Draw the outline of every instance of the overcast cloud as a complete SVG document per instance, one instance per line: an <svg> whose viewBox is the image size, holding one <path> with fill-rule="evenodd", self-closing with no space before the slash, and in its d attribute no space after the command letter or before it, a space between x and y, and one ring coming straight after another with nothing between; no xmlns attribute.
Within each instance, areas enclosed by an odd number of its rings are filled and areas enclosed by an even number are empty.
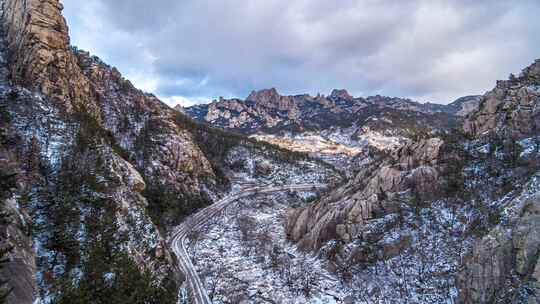
<svg viewBox="0 0 540 304"><path fill-rule="evenodd" d="M412 98L421 101L448 103L460 96L483 93L493 87L496 79L505 79L511 72L516 73L540 56L540 1L533 0L499 1L445 1L299 0L63 0L73 44L90 51L121 71L140 88L158 95L171 104L205 102L217 97L245 97L251 90L275 87L283 94L318 93L328 94L332 88L345 88L358 97L379 94Z"/></svg>

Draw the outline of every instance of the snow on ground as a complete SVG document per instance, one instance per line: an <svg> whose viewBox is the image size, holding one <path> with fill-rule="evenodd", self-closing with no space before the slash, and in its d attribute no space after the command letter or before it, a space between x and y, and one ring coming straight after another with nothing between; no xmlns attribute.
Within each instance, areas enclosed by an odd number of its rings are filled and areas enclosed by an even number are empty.
<svg viewBox="0 0 540 304"><path fill-rule="evenodd" d="M258 186L267 185L288 185L312 183L328 183L339 178L336 171L330 168L314 161L297 161L285 162L280 159L274 159L258 151L242 147L238 147L231 151L226 161L233 169L235 177L233 181L233 189L235 184L242 183L252 183Z"/></svg>
<svg viewBox="0 0 540 304"><path fill-rule="evenodd" d="M293 203L303 199L294 194L282 193L245 199L228 208L222 216L209 225L207 230L192 236L191 255L196 266L214 303L277 303L289 304L312 303L337 303L346 296L345 291L338 278L325 269L323 261L315 256L302 253L293 245L287 242L283 223L285 210Z"/></svg>
<svg viewBox="0 0 540 304"><path fill-rule="evenodd" d="M311 193L281 193L242 199L230 207L205 228L191 235L190 255L214 303L289 303L293 304L326 303L451 303L456 296L455 277L463 257L470 249L472 236L465 233L477 216L474 207L445 201L438 201L419 209L404 206L401 213L390 214L383 218L370 220L366 225L366 234L381 235L372 241L359 239L347 244L337 241L328 242L316 255L303 253L292 243L287 241L284 228L284 219L286 209L309 203ZM312 164L294 165L276 162L252 151L240 149L231 153L229 162L245 161L234 188L240 189L246 180L257 185L291 183L302 183L324 179L325 173ZM399 222L392 228L381 228L387 220ZM356 256L367 260L353 263L349 258L360 249ZM328 253L339 246L341 253L333 257ZM265 174L260 175L261 166Z"/></svg>
<svg viewBox="0 0 540 304"><path fill-rule="evenodd" d="M333 128L316 132L306 132L298 134L289 133L285 133L281 135L265 134L258 134L250 136L260 141L264 141L292 151L307 153L314 157L318 158L341 169L350 168L351 162L354 158L358 158L367 152L370 147L380 150L391 150L401 145L406 141L404 138L395 136L386 136L378 132L370 130L366 128L360 130L356 125L346 128Z"/></svg>
<svg viewBox="0 0 540 304"><path fill-rule="evenodd" d="M13 95L17 97L11 100L10 108L19 109L16 111L11 111L13 126L25 141L26 148L29 149L33 139L39 145L41 157L49 163L51 169L55 170L60 164L63 154L67 147L71 146L75 137L75 133L76 128L75 124L66 123L61 117L60 110L53 106L42 96L36 93L32 93L26 89L20 88L15 88L10 91L0 91L0 94Z"/></svg>
<svg viewBox="0 0 540 304"><path fill-rule="evenodd" d="M287 136L265 135L260 134L251 136L254 138L261 141L265 141L293 151L308 153L312 153L329 154L333 155L338 154L344 154L351 157L356 155L362 152L362 149L357 147L344 145L332 140L322 137L321 135L309 133L303 133L305 134L291 135Z"/></svg>
<svg viewBox="0 0 540 304"><path fill-rule="evenodd" d="M468 220L472 218L470 207L457 208L446 202L438 202L417 211L407 210L401 215L403 223L386 232L377 245L390 248L405 238L412 244L398 251L397 255L388 259L379 258L372 262L352 264L337 258L331 260L327 254L338 242L329 242L317 255L305 254L287 240L284 229L284 215L288 207L307 203L306 194L280 193L243 199L233 205L201 231L191 235L190 254L214 303L289 303L293 304L310 303L407 303L411 301L418 303L450 303L455 295L454 278L462 258L470 248L471 238L465 236ZM373 245L358 240L344 246L344 252L349 252L358 248L367 248Z"/></svg>

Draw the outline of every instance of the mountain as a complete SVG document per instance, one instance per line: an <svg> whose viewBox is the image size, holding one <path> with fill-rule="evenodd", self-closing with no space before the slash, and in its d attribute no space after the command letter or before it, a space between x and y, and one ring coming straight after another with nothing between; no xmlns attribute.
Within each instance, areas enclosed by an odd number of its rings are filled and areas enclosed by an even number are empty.
<svg viewBox="0 0 540 304"><path fill-rule="evenodd" d="M186 116L170 108L153 95L138 90L115 69L89 53L70 46L68 28L61 13L62 5L58 0L2 0L0 55L0 110L1 117L0 174L11 182L2 185L2 211L10 215L10 221L0 223L2 248L14 248L9 254L9 261L0 272L12 289L8 299L9 303L104 303L128 301L135 303L174 303L183 279L177 271L175 258L165 239L172 228L198 209L208 205L228 192L235 184L235 175L249 177L250 172L232 165L231 159L238 163L257 156L261 165L272 161L312 173L322 180L339 177L331 168L302 154L289 152L270 145L262 145L251 139L198 124ZM283 174L275 177L284 180L290 177Z"/></svg>
<svg viewBox="0 0 540 304"><path fill-rule="evenodd" d="M282 96L274 89L253 92L245 99L219 100L207 105L200 105L184 109L185 113L200 121L290 149L309 153L333 164L345 172L348 177L343 183L308 204L288 209L283 225L287 239L306 251L316 253L329 270L351 283L340 287L364 301L376 301L382 297L398 302L403 298L416 299L421 303L443 302L450 296L457 303L536 303L540 296L538 269L540 264L536 253L540 250L538 239L540 219L535 211L540 205L538 177L540 167L537 105L539 98L539 63L538 59L517 77L498 82L493 90L482 96L465 96L446 106L415 103L405 99L382 97L354 98L346 90L334 90L330 96Z"/></svg>
<svg viewBox="0 0 540 304"><path fill-rule="evenodd" d="M248 135L258 140L271 143L290 150L303 152L324 160L342 170L353 166L361 156L367 154L370 148L387 149L395 147L422 132L440 132L450 129L457 124L459 117L455 115L465 103L460 102L449 105L421 104L407 99L378 96L363 98L354 98L345 90L333 90L329 96L318 95L314 97L309 95L281 96L275 88L252 92L245 100L233 99L227 100L222 98L209 104L197 105L183 109L184 113L196 120L213 126Z"/></svg>
<svg viewBox="0 0 540 304"><path fill-rule="evenodd" d="M199 105L185 109L185 113L200 121L222 128L251 135L251 137L293 150L306 152L330 162L346 172L348 177L343 183L308 204L287 209L284 229L287 239L305 251L317 253L332 272L347 278L355 288L345 285L347 292L365 300L414 298L421 294L437 303L442 302L455 291L454 301L458 303L493 303L497 299L505 303L537 303L540 290L537 271L540 264L536 253L540 248L538 237L540 220L535 211L540 205L538 177L540 167L537 105L539 98L538 60L517 76L497 83L495 89L482 96L465 96L446 106L419 104L403 99L383 97L353 98L345 90L335 90L329 97L304 95L282 96L274 89L254 92L244 100L220 100L207 105ZM341 161L327 155L344 155ZM375 287L364 280L378 282Z"/></svg>
<svg viewBox="0 0 540 304"><path fill-rule="evenodd" d="M139 90L117 70L91 54L70 45L69 33L59 0L1 0L0 33L0 298L8 290L7 303L180 303L204 289L216 303L540 303L540 142L538 108L540 101L540 59L482 96L466 96L449 105L421 104L406 99L378 96L357 99L344 90L335 90L328 96L282 96L274 89L255 91L245 99L218 100L208 105L171 109L155 96ZM176 256L172 248L181 228L192 227L181 243L188 249L185 256ZM187 260L195 265L187 271L179 271ZM200 209L216 211L201 220ZM190 283L195 276L201 280L197 290ZM226 208L218 209L223 202L231 204ZM297 192L292 185L305 185Z"/></svg>
<svg viewBox="0 0 540 304"><path fill-rule="evenodd" d="M536 134L540 119L538 104L540 93L539 81L540 77L540 60L536 60L533 64L523 70L518 77L513 75L507 80L498 81L495 88L483 96L479 105L479 110L471 113L467 116L465 126L465 131L476 136L495 134L502 134L520 138L532 134Z"/></svg>
<svg viewBox="0 0 540 304"><path fill-rule="evenodd" d="M525 69L520 77L498 82L496 88L480 98L470 97L475 102L480 101L479 107L466 115L462 131L426 136L397 148L390 153L376 154L367 159L353 178L310 205L289 210L286 227L288 238L310 251L334 252L336 268L361 267L356 276L371 275L371 280L377 280L379 262L384 261L402 269L398 272L414 274L403 283L407 285L406 297L413 297L417 290L429 286L438 295L446 293L449 285L458 292L457 303L535 303L539 301L538 272L540 261L535 253L540 249L539 234L540 220L536 211L540 205L540 188L538 183L540 135L537 130L536 109L538 102L538 61ZM435 280L442 280L447 283L436 285Z"/></svg>
<svg viewBox="0 0 540 304"><path fill-rule="evenodd" d="M196 105L185 109L185 113L199 121L208 123L229 130L248 134L263 133L274 134L283 131L299 132L318 131L332 127L348 127L353 124L362 125L366 124L370 118L382 118L386 115L391 115L397 111L414 115L416 119L410 119L409 124L429 124L442 129L451 117L445 114L455 112L454 107L432 104L422 104L406 99L377 96L362 98L354 98L345 90L334 90L328 97L320 95L314 97L309 95L281 96L275 88L252 92L245 100L235 99L226 100L222 98L209 104ZM436 123L442 118L442 122Z"/></svg>

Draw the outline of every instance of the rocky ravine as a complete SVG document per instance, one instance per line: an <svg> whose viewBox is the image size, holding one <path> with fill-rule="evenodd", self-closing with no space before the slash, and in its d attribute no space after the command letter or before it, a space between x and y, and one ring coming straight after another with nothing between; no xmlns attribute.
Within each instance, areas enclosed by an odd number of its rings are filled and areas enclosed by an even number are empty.
<svg viewBox="0 0 540 304"><path fill-rule="evenodd" d="M84 302L103 303L124 301L174 303L181 280L174 271L174 259L164 240L164 233L191 213L223 195L229 186L229 169L261 175L270 173L278 179L295 179L307 167L321 180L334 171L301 155L262 145L246 138L206 127L167 107L154 96L137 90L115 69L87 53L69 46L69 33L58 0L2 0L0 55L0 146L1 208L11 216L9 221L0 223L1 248L14 247L1 273L14 289L8 300L13 303L55 302L62 303ZM339 130L326 135L343 144L373 130L386 137L409 137L394 148L366 152L350 180L308 206L289 210L285 226L290 239L308 250L319 250L335 260L327 265L329 270L354 269L353 278L378 275L377 286L356 286L352 291L370 291L362 297L391 299L398 303L406 292L420 302L431 296L434 302L449 298L464 302L538 303L538 184L534 175L538 170L538 116L540 64L538 60L517 77L498 83L496 88L481 98L478 110L474 110L475 98L451 109L434 105L422 105L403 99L377 96L364 99L351 97L346 91L336 90L329 96L280 96L274 89L255 92L245 100L221 100L213 104L184 110L193 117L220 127L248 134ZM446 130L456 118L453 114L466 115L464 129L468 136L448 132L435 139L431 130ZM252 162L253 150L269 160ZM297 164L291 177L284 172L289 163ZM429 255L435 247L446 255ZM273 170L267 163L279 163Z"/></svg>
<svg viewBox="0 0 540 304"><path fill-rule="evenodd" d="M289 211L286 225L289 238L305 248L315 250L326 247L331 240L347 244L343 253L348 263L373 263L399 255L399 259L413 252L423 252L416 238L417 217L425 224L424 212L435 212L428 207L436 201L454 205L451 217L460 218L459 231L452 232L460 244L467 244L470 239L474 240L471 250L460 259L461 266L447 273L458 295L455 299L460 303L536 303L538 299L538 254L540 247L537 230L540 222L536 212L540 191L535 173L539 170L539 141L536 110L540 101L537 95L539 60L525 70L520 77L498 82L496 88L481 98L480 108L467 116L464 129L473 139L454 133L447 134L440 138L428 138L408 144L389 153L374 157L362 166L356 177L309 206ZM397 229L398 241L388 247L386 236ZM444 257L439 263L446 263Z"/></svg>
<svg viewBox="0 0 540 304"><path fill-rule="evenodd" d="M537 175L527 185L523 192L509 203L507 218L485 236L475 241L473 249L466 257L463 264L464 266L458 277L458 287L460 292L458 300L459 303L496 303L505 301L515 303L522 303L523 299L529 296L528 303L538 303L540 296L538 292L540 288L540 261L538 255L540 248L540 191L539 176Z"/></svg>

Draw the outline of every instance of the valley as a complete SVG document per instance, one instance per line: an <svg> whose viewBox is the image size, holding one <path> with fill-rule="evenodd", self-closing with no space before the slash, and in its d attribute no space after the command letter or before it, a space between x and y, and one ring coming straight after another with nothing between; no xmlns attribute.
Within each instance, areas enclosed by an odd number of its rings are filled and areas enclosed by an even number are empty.
<svg viewBox="0 0 540 304"><path fill-rule="evenodd" d="M344 89L334 89L328 94L283 95L275 88L252 91L245 99L220 97L209 103L171 107L156 95L139 89L116 69L98 57L73 45L60 0L0 0L0 303L45 304L126 303L239 303L327 304L380 303L540 303L540 58L506 80L498 80L486 94L464 96L449 104L423 103L406 98L377 95L356 97Z"/></svg>

